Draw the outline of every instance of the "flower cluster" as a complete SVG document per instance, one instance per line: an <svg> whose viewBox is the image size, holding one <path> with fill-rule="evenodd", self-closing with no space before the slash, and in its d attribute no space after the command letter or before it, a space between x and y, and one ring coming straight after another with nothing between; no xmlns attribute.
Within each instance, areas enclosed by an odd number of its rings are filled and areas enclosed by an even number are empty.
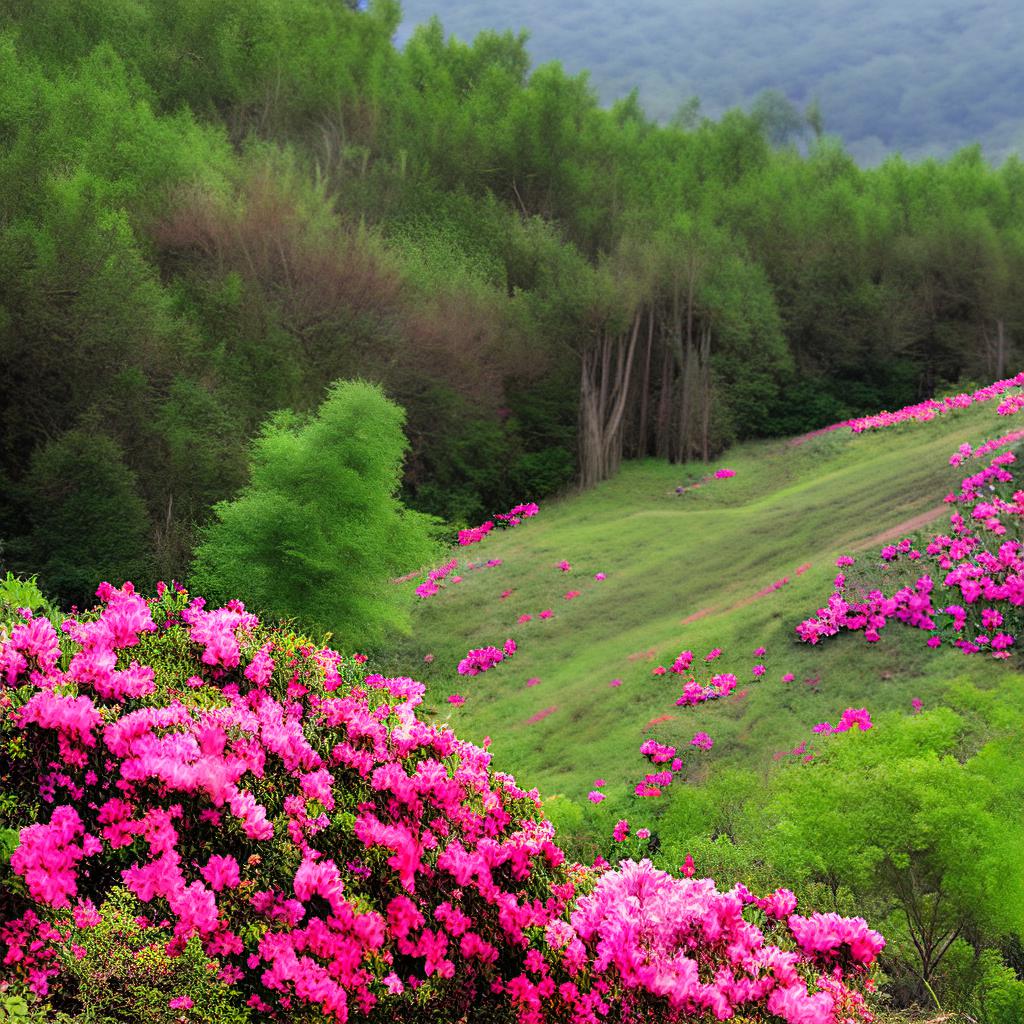
<svg viewBox="0 0 1024 1024"><path fill-rule="evenodd" d="M869 712L865 708L858 709L848 708L843 712L835 727L826 721L814 726L812 731L816 733L839 733L848 731L855 726L861 731L866 731L872 728L872 724Z"/></svg>
<svg viewBox="0 0 1024 1024"><path fill-rule="evenodd" d="M736 471L730 468L721 468L711 473L707 474L702 477L698 481L688 485L680 485L675 488L675 494L681 495L689 491L699 489L705 484L716 479L726 479L736 476Z"/></svg>
<svg viewBox="0 0 1024 1024"><path fill-rule="evenodd" d="M515 506L507 512L495 515L494 520L488 520L478 526L459 531L457 540L460 546L466 546L483 541L487 535L496 527L495 519L500 525L510 528L517 526L526 518L530 518L538 514L540 508L534 503L523 503Z"/></svg>
<svg viewBox="0 0 1024 1024"><path fill-rule="evenodd" d="M459 662L457 670L459 674L473 676L489 670L502 661L513 656L516 650L516 645L513 639L507 639L501 649L493 646L470 650L464 658Z"/></svg>
<svg viewBox="0 0 1024 1024"><path fill-rule="evenodd" d="M458 566L458 559L453 558L441 566L433 569L428 572L426 580L415 588L416 595L421 598L426 598L439 593L440 585Z"/></svg>
<svg viewBox="0 0 1024 1024"><path fill-rule="evenodd" d="M986 402L1001 396L1013 388L1024 386L1024 373L1019 373L1013 377L999 381L970 393L961 393L941 400L931 399L901 408L895 412L884 411L875 415L857 418L847 421L843 425L849 426L854 433L887 428L907 421L926 422L951 411L970 407L974 403ZM1016 396L1010 404L1004 401L998 409L1001 414L1014 413L1021 403L1015 400L1022 396Z"/></svg>
<svg viewBox="0 0 1024 1024"><path fill-rule="evenodd" d="M661 744L651 738L641 743L640 752L657 770L647 773L635 787L635 795L642 797L660 797L663 793L664 789L671 785L677 775L683 771L683 761L678 755L675 747Z"/></svg>
<svg viewBox="0 0 1024 1024"><path fill-rule="evenodd" d="M842 982L844 978L863 976L885 942L858 918L834 923L827 914L803 918L793 913L778 923L765 911L786 946L796 941L799 952L770 943L762 930L743 918L745 900L738 890L719 894L710 879L674 878L645 861L624 861L617 872L604 874L590 895L581 897L571 917L571 932L560 937L568 954L579 941L578 957L592 949L597 962L620 979L624 989L622 1017L634 1020L656 992L668 1002L665 1020L727 1019L761 1007L788 1024L832 1024L839 1019L871 1021L872 1017ZM782 891L768 898L766 905L779 911L790 904L792 894ZM809 981L805 967L811 962L815 966ZM856 1016L840 1016L856 1005ZM703 968L710 960L716 968Z"/></svg>

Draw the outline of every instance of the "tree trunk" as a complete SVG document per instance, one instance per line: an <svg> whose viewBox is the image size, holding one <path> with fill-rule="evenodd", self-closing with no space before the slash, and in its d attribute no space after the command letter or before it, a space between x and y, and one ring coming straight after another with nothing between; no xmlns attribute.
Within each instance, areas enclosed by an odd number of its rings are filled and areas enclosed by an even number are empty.
<svg viewBox="0 0 1024 1024"><path fill-rule="evenodd" d="M671 399L672 385L672 354L670 344L664 343L657 422L657 429L655 449L655 453L658 458L669 459L671 452L671 423L672 403Z"/></svg>
<svg viewBox="0 0 1024 1024"><path fill-rule="evenodd" d="M635 314L628 340L612 338L602 330L596 346L585 351L581 358L580 425L580 464L579 483L582 490L588 488L612 475L620 464L622 452L622 425L631 382L634 357L642 314L639 309Z"/></svg>
<svg viewBox="0 0 1024 1024"><path fill-rule="evenodd" d="M648 330L643 373L640 391L640 403L638 437L636 456L642 458L647 455L648 445L648 413L651 363L654 333L654 310L652 305L648 311Z"/></svg>
<svg viewBox="0 0 1024 1024"><path fill-rule="evenodd" d="M702 456L705 463L709 460L709 445L711 406L711 368L710 361L711 339L711 328L708 326L703 329L701 340L702 405Z"/></svg>

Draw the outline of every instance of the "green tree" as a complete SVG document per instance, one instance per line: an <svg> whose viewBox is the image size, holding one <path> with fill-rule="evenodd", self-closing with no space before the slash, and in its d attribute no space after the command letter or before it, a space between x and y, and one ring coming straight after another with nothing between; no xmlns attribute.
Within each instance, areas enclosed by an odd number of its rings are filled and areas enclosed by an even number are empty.
<svg viewBox="0 0 1024 1024"><path fill-rule="evenodd" d="M964 757L964 726L959 716L946 708L910 718L889 716L865 734L855 731L829 740L813 766L783 771L766 811L764 837L765 852L777 870L797 882L819 881L837 892L841 886L851 889L861 907L872 910L890 941L889 963L903 959L915 965L916 979L902 979L913 999L927 1000L943 959L960 938L979 948L1001 937L1024 934L1024 879L1007 865L1019 864L1024 851L1024 832L1018 794L1024 781L1024 762L1017 752L992 742L973 757Z"/></svg>
<svg viewBox="0 0 1024 1024"><path fill-rule="evenodd" d="M236 596L261 613L276 617L296 617L308 626L331 631L348 645L380 643L390 630L405 628L409 616L407 594L391 585L390 579L426 564L438 553L429 517L405 509L396 498L406 446L403 410L387 399L379 387L359 381L334 383L315 416L304 417L286 411L267 420L252 447L250 481L235 500L218 503L196 554L191 581L198 592L222 600Z"/></svg>
<svg viewBox="0 0 1024 1024"><path fill-rule="evenodd" d="M141 588L153 583L150 550L151 524L133 471L125 465L122 447L107 435L91 430L74 429L35 451L28 473L18 490L24 519L32 524L31 532L11 542L13 567L38 573L41 588L66 602L90 606L97 584L105 579L116 585L130 579Z"/></svg>

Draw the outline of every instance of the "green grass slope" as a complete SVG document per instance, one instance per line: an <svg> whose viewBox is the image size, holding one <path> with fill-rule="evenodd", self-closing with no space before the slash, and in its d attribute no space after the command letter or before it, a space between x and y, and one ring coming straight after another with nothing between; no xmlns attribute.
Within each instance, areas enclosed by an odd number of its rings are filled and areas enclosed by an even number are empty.
<svg viewBox="0 0 1024 1024"><path fill-rule="evenodd" d="M884 539L904 535L909 521L924 525L959 476L947 459L962 441L996 436L1006 429L991 402L932 421L858 436L844 430L797 443L753 443L732 449L720 463L736 470L735 478L712 481L679 497L674 487L699 479L708 468L648 462L626 465L618 477L587 493L544 505L536 519L457 552L464 580L417 604L413 635L389 668L425 680L429 703L467 739L491 738L496 764L547 795L582 800L597 776L607 779L608 808L633 800L632 788L648 768L637 749L647 735L685 749L698 729L713 736L715 749L691 759L693 780L729 763L769 771L779 754L812 737L814 723L836 719L847 706L909 713L913 696L934 707L954 679L969 678L976 685L1021 687L1024 680L1004 664L926 648L921 632L891 625L875 646L849 635L812 647L797 643L793 628L828 598L839 553L876 553ZM686 709L674 706L682 685L677 675L652 676L652 669L689 647L699 661L712 646L725 650L716 667L735 673L741 683L731 698ZM516 657L477 677L458 677L455 666L470 647L501 643L509 636L520 646ZM465 562L501 558L499 567L465 571ZM755 600L757 592L784 576L790 583ZM467 697L463 707L451 707L446 696L457 692ZM768 666L760 681L750 673L757 660ZM573 564L569 574L556 569L562 558ZM555 615L544 622L536 614L548 607ZM524 611L535 616L529 624L516 623ZM569 589L582 591L576 600L563 599ZM752 657L757 646L767 647L765 658Z"/></svg>

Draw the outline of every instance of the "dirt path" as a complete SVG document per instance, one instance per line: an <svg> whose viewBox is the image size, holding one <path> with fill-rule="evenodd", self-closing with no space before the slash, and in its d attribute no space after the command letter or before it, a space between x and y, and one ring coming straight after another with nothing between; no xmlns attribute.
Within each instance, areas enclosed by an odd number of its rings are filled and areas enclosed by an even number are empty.
<svg viewBox="0 0 1024 1024"><path fill-rule="evenodd" d="M946 504L942 504L936 508L920 514L900 524L882 532L862 542L857 546L872 547L917 531L947 513L951 506Z"/></svg>
<svg viewBox="0 0 1024 1024"><path fill-rule="evenodd" d="M950 508L948 504L943 504L857 543L857 549L875 547L914 532L942 517ZM748 606L754 602L775 592L776 588L766 588L723 608L704 607L681 620L681 625L688 625L710 615L730 613ZM805 563L796 572L797 576L810 567L810 563Z"/></svg>

